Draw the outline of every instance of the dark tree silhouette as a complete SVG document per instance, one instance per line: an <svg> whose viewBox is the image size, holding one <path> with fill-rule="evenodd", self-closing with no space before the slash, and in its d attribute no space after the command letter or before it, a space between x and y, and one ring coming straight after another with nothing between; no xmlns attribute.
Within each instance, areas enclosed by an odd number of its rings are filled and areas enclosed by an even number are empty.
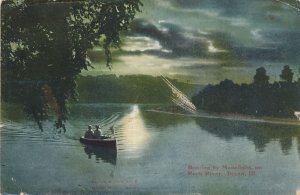
<svg viewBox="0 0 300 195"><path fill-rule="evenodd" d="M285 81L289 83L290 83L292 82L294 73L292 71L288 65L285 65L281 73L280 78Z"/></svg>
<svg viewBox="0 0 300 195"><path fill-rule="evenodd" d="M236 113L247 114L259 116L266 116L287 117L294 118L294 110L300 110L300 82L298 81L293 83L281 82L275 82L271 84L268 84L268 77L264 68L260 68L256 70L256 74L254 77L254 83L248 84L240 84L242 85L235 84L230 80L226 79L218 84L216 85L208 85L191 99L198 109L215 112Z"/></svg>
<svg viewBox="0 0 300 195"><path fill-rule="evenodd" d="M256 73L254 77L254 85L258 86L259 87L263 87L268 85L269 83L269 76L266 75L266 72L265 68L261 67L256 69Z"/></svg>
<svg viewBox="0 0 300 195"><path fill-rule="evenodd" d="M120 31L126 30L136 14L140 9L141 4L140 0L91 0L87 1L79 0L25 0L21 1L11 0L2 1L1 12L1 27L2 31L1 36L1 66L2 76L1 87L3 100L9 102L18 103L24 106L24 110L36 120L42 130L41 122L48 114L51 109L57 116L56 127L64 127L63 123L67 118L67 109L66 104L69 99L76 99L77 94L75 79L82 69L87 69L92 66L87 56L87 51L97 45L103 46L103 51L106 55L107 64L110 68L111 56L110 47L119 47L120 41Z"/></svg>

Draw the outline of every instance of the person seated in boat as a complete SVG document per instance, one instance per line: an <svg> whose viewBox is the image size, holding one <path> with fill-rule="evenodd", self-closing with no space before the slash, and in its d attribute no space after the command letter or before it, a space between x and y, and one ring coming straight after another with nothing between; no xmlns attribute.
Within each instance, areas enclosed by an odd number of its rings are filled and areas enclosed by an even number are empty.
<svg viewBox="0 0 300 195"><path fill-rule="evenodd" d="M299 121L300 119L300 112L295 111L294 114Z"/></svg>
<svg viewBox="0 0 300 195"><path fill-rule="evenodd" d="M84 137L87 138L93 138L94 136L94 134L92 130L92 126L90 125L89 124L88 129L85 133Z"/></svg>
<svg viewBox="0 0 300 195"><path fill-rule="evenodd" d="M96 127L95 131L94 132L94 138L99 139L101 138L102 133L100 127L99 129L99 125L94 126Z"/></svg>

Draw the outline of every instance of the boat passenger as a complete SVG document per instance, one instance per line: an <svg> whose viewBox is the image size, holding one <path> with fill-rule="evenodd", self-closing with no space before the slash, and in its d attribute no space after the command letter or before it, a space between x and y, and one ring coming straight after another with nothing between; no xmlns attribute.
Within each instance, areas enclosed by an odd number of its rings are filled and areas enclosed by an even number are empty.
<svg viewBox="0 0 300 195"><path fill-rule="evenodd" d="M94 132L94 138L99 139L101 138L102 133L100 127L99 129L99 125L94 126L96 127L96 130Z"/></svg>
<svg viewBox="0 0 300 195"><path fill-rule="evenodd" d="M297 118L299 121L300 119L300 112L295 111L294 114Z"/></svg>
<svg viewBox="0 0 300 195"><path fill-rule="evenodd" d="M93 138L94 136L94 134L92 130L92 126L90 125L89 124L88 129L85 133L85 136L83 137L88 138Z"/></svg>

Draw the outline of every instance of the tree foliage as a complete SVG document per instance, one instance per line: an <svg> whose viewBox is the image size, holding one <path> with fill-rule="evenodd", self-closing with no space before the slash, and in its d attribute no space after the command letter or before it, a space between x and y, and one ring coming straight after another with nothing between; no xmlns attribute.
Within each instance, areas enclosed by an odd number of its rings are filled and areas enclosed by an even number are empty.
<svg viewBox="0 0 300 195"><path fill-rule="evenodd" d="M264 68L259 68L256 72L254 82L249 84L236 84L227 79L216 85L209 85L193 97L192 101L198 109L215 112L224 113L237 113L261 116L291 117L294 117L294 110L300 110L300 82L275 82L271 84L268 84L268 77Z"/></svg>
<svg viewBox="0 0 300 195"><path fill-rule="evenodd" d="M261 67L257 69L256 68L256 73L253 79L254 79L254 85L256 85L260 87L263 87L268 85L269 83L269 76L266 75L266 71L265 68Z"/></svg>
<svg viewBox="0 0 300 195"><path fill-rule="evenodd" d="M293 79L293 76L294 74L288 65L285 65L281 73L280 78L285 81L291 83Z"/></svg>
<svg viewBox="0 0 300 195"><path fill-rule="evenodd" d="M102 46L106 56L107 66L110 67L111 59L110 47L119 47L120 41L120 32L127 29L130 23L142 5L140 0L94 0L84 1L72 0L68 1L62 0L7 0L2 3L1 10L1 15L2 19L1 26L2 31L1 38L1 63L2 79L1 84L3 101L18 103L24 106L26 113L33 116L38 123L40 128L42 129L41 121L46 117L51 109L57 116L56 127L64 127L63 123L67 118L67 109L66 104L69 99L76 99L77 94L75 81L76 77L82 70L91 67L91 63L87 55L87 51L97 45Z"/></svg>

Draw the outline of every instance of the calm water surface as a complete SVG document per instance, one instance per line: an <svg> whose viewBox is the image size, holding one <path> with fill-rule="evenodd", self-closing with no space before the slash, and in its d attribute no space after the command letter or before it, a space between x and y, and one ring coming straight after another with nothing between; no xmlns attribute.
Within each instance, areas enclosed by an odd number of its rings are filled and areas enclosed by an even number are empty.
<svg viewBox="0 0 300 195"><path fill-rule="evenodd" d="M189 194L197 192L203 194L296 194L300 189L300 126L279 125L208 118L198 118L151 112L147 111L151 106L120 104L80 104L72 107L70 117L67 123L67 133L60 133L52 129L53 122L49 121L45 122L45 132L40 132L33 121L18 117L12 119L8 117L2 117L1 128L1 192L16 193L23 191L31 194L52 193L105 193L113 192L117 194L121 192L134 193L144 193L151 192L155 194L175 193L180 194ZM117 143L117 151L88 147L79 143L78 138L84 134L87 124L100 124L107 134L111 134L109 127L114 126Z"/></svg>

